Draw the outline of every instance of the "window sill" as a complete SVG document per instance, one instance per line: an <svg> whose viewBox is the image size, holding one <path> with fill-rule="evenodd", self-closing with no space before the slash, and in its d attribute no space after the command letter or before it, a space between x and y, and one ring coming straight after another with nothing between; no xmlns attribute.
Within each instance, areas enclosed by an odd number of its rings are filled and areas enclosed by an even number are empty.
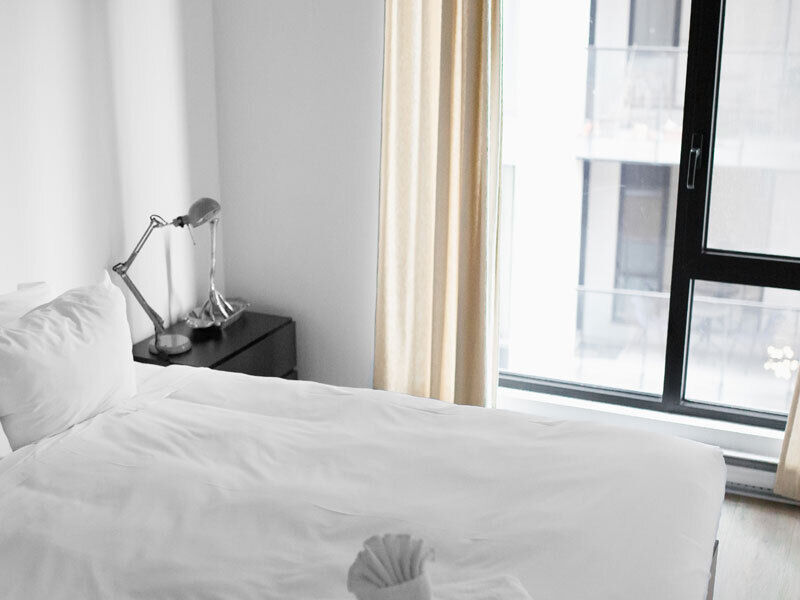
<svg viewBox="0 0 800 600"><path fill-rule="evenodd" d="M592 421L671 435L717 446L723 450L728 466L728 484L734 486L743 486L769 490L773 487L776 467L782 444L783 432L779 430L662 412L560 396L551 395L505 387L498 387L496 408L525 413L547 418Z"/></svg>

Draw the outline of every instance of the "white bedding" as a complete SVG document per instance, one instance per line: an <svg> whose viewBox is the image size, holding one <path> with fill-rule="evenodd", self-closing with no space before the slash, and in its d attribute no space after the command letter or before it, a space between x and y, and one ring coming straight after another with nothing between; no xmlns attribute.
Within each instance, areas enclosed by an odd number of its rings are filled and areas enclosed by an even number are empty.
<svg viewBox="0 0 800 600"><path fill-rule="evenodd" d="M144 363L134 362L134 371L136 379L137 389L142 389L142 387L149 379L158 374L163 370L163 367L157 365Z"/></svg>
<svg viewBox="0 0 800 600"><path fill-rule="evenodd" d="M457 406L393 394L171 366L142 378L136 398L54 437L23 448L0 461L0 597L10 599L141 598L346 599L346 573L366 537L384 532L409 533L424 539L437 551L430 572L433 583L496 575L516 576L534 599L704 599L725 482L725 469L720 450L685 440L591 424L539 421L520 414Z"/></svg>

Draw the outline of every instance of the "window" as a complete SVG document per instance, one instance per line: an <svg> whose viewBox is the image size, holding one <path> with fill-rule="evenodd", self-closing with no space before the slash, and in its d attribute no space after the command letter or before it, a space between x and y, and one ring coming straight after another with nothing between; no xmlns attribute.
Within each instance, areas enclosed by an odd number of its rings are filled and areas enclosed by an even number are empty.
<svg viewBox="0 0 800 600"><path fill-rule="evenodd" d="M800 59L800 0L592 0L546 5L518 0L504 1L504 188L501 261L501 385L779 428L783 427L800 359Z"/></svg>

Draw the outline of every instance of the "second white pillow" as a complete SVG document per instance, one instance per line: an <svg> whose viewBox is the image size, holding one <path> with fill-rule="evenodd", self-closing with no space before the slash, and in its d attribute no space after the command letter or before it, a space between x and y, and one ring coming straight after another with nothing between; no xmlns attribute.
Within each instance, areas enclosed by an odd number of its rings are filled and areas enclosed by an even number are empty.
<svg viewBox="0 0 800 600"><path fill-rule="evenodd" d="M5 325L20 317L29 311L43 304L52 299L49 286L43 282L34 282L36 283L19 284L16 291L4 294L0 294L0 325Z"/></svg>

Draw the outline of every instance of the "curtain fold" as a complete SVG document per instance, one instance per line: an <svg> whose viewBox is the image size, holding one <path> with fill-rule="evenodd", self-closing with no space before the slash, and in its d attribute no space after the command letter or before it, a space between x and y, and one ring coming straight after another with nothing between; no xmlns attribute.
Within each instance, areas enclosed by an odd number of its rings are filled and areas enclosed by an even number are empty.
<svg viewBox="0 0 800 600"><path fill-rule="evenodd" d="M799 374L794 390L792 402L789 414L776 476L775 493L796 500L800 500L800 420L798 420L798 399L800 395L800 376Z"/></svg>
<svg viewBox="0 0 800 600"><path fill-rule="evenodd" d="M497 313L496 290L501 121L501 37L500 0L386 0L378 277L374 387L464 404L485 405L494 403L497 367Z"/></svg>

